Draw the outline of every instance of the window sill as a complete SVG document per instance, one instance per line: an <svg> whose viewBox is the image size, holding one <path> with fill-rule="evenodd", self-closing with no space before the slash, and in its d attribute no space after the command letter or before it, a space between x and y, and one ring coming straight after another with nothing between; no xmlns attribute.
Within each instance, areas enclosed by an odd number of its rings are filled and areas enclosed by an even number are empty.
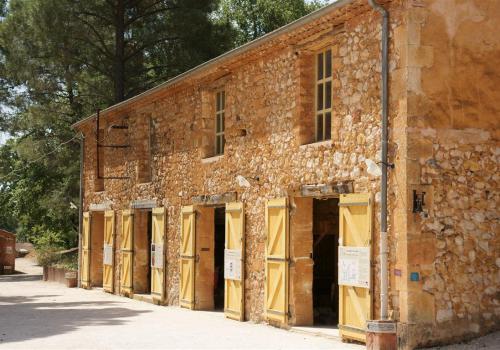
<svg viewBox="0 0 500 350"><path fill-rule="evenodd" d="M300 149L315 148L324 147L322 146L327 147L329 148L333 146L333 143L331 139L329 140L321 141L307 144L301 145L300 144Z"/></svg>
<svg viewBox="0 0 500 350"><path fill-rule="evenodd" d="M153 182L151 181L146 181L148 182L144 182L136 183L136 186L146 186L151 184Z"/></svg>
<svg viewBox="0 0 500 350"><path fill-rule="evenodd" d="M222 155L212 156L214 157L205 158L201 159L202 164L208 164L213 163L218 161L224 157L223 153Z"/></svg>

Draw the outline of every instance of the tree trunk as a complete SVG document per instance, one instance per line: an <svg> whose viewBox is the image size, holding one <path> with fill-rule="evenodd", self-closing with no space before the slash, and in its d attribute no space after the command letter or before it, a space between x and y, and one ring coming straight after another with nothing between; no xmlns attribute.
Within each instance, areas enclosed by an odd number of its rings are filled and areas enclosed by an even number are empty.
<svg viewBox="0 0 500 350"><path fill-rule="evenodd" d="M124 58L125 52L125 0L116 0L115 17L115 46L114 71L115 104L125 99L125 57Z"/></svg>

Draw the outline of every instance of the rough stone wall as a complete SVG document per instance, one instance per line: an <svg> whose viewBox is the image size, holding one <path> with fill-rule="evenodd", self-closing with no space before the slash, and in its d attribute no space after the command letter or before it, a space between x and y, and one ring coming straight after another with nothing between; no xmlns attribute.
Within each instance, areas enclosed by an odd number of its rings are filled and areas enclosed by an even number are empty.
<svg viewBox="0 0 500 350"><path fill-rule="evenodd" d="M332 129L333 141L304 145L297 126L307 125L306 118L312 118L310 111L297 106L297 90L307 78L313 80L315 75L304 76L304 69L299 69L304 57L310 57L315 40L302 42L282 50L270 51L265 57L248 59L237 68L228 67L222 72L217 72L196 82L174 88L149 103L138 103L111 115L101 118L101 124L106 132L105 142L112 144L128 139L133 150L105 149L105 176L130 176L128 180L105 180L105 191L94 193L92 180L95 175L95 145L92 141L95 123L91 122L82 127L87 137L85 156L85 208L89 208L90 203L112 202L112 209L119 210L128 208L132 200L153 199L167 208L167 256L168 304L177 304L179 275L178 252L180 233L180 209L182 205L190 205L192 196L236 191L246 207L246 318L257 321L263 320L264 290L264 244L265 240L264 219L265 200L290 195L305 184L336 183L342 181L353 181L355 192L371 192L375 199L375 212L379 211L379 174L376 163L379 157L380 140L380 64L379 60L380 26L379 16L367 9L363 14L344 23L343 30L322 38L325 44L332 46L334 58L334 120ZM212 112L208 101L214 101L213 92L222 86L226 92L226 149L223 157L202 161L207 141L213 131L206 127ZM138 121L150 115L153 122L152 182L138 184L138 163L145 158L135 150L143 146L146 124ZM239 174L250 180L250 188L239 187L235 178ZM377 252L378 214L374 221L374 247ZM108 126L128 122L129 131L113 129ZM117 270L115 276L119 276L120 261L116 261ZM302 98L310 100L314 90ZM378 283L374 283L377 296Z"/></svg>
<svg viewBox="0 0 500 350"><path fill-rule="evenodd" d="M499 178L500 143L499 138L500 91L497 87L500 77L500 38L496 32L500 13L500 3L495 0L428 0L409 2L406 29L405 61L407 76L407 145L406 178L408 189L407 201L408 209L406 246L398 261L407 267L406 273L418 272L421 280L401 282L400 287L407 306L402 319L407 325L408 338L402 341L407 348L434 343L455 342L461 338L477 336L499 327L500 244L498 207L500 203ZM426 192L424 215L410 213L413 190Z"/></svg>

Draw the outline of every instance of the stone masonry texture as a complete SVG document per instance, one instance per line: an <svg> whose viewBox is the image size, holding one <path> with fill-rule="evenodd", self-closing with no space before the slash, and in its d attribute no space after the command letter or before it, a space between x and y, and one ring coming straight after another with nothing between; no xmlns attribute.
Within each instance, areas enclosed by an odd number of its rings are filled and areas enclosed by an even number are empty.
<svg viewBox="0 0 500 350"><path fill-rule="evenodd" d="M178 305L179 280L180 210L196 196L235 192L239 201L244 202L246 215L245 318L257 322L264 321L264 288L265 200L295 195L302 185L352 183L355 193L371 193L374 199L373 238L373 317L380 317L379 283L380 149L381 126L380 95L380 16L363 1L355 0L335 9L321 17L232 57L221 60L218 65L193 73L172 85L118 106L100 116L100 142L107 144L130 144L128 149L101 148L102 176L129 177L121 180L104 179L104 191L97 177L96 121L92 117L76 127L85 137L84 164L84 210L88 211L91 204L109 203L116 214L116 247L120 246L121 214L135 200L151 200L166 208L167 242L166 304ZM390 13L390 37L389 162L396 166L389 174L389 268L390 316L398 322L399 348L404 349L465 339L499 328L500 314L499 296L500 272L498 213L500 198L498 187L500 88L500 37L496 34L500 13L500 3L495 0L395 0L382 2ZM317 50L331 47L333 58L333 85L332 140L312 144L314 125L314 56ZM215 93L223 89L226 93L226 148L223 156L213 158ZM424 213L413 214L413 190L425 193ZM115 291L119 292L120 252L117 248L115 259ZM249 180L250 186L242 186L237 180L238 174ZM410 279L411 273L418 273L418 282ZM128 125L126 130L111 126Z"/></svg>

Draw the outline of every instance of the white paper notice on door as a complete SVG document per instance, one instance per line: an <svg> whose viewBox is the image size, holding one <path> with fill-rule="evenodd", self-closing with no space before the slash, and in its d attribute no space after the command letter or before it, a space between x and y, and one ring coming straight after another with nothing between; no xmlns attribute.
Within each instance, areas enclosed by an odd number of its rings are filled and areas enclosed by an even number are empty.
<svg viewBox="0 0 500 350"><path fill-rule="evenodd" d="M241 281L241 250L225 249L224 262L224 279L236 280Z"/></svg>
<svg viewBox="0 0 500 350"><path fill-rule="evenodd" d="M113 265L113 246L111 245L104 245L103 254L103 264L106 265L110 266Z"/></svg>
<svg viewBox="0 0 500 350"><path fill-rule="evenodd" d="M338 281L339 285L360 287L365 288L370 288L370 247L353 247L339 246Z"/></svg>

